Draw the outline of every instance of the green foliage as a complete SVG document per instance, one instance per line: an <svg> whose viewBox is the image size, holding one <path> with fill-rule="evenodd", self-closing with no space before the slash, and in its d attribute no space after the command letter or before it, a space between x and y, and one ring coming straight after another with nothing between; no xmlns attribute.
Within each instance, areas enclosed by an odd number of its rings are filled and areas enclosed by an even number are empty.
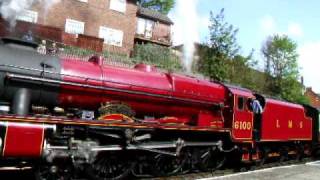
<svg viewBox="0 0 320 180"><path fill-rule="evenodd" d="M266 92L274 96L280 97L287 100L297 102L307 102L302 93L302 87L298 81L299 75L299 69L297 61L298 57L297 44L287 36L274 35L274 36L268 38L268 39L262 48L262 52L265 58L265 70L267 75L266 78Z"/></svg>
<svg viewBox="0 0 320 180"><path fill-rule="evenodd" d="M170 10L174 7L175 1L176 0L138 0L139 5L141 5L143 7L149 8L160 12L164 14L168 14Z"/></svg>
<svg viewBox="0 0 320 180"><path fill-rule="evenodd" d="M128 57L124 54L113 53L108 51L104 51L101 55L105 57L111 64L115 63L119 63L125 65L132 66L139 63L143 63L153 65L161 69L172 71L180 71L183 67L179 58L172 52L170 48L152 44L146 44L144 45L136 45L134 51L133 57ZM88 57L97 54L101 54L90 50L84 49L76 47L70 46L65 46L63 53L69 55L73 55L81 57Z"/></svg>
<svg viewBox="0 0 320 180"><path fill-rule="evenodd" d="M236 55L235 57L227 62L227 78L230 83L238 85L242 87L248 88L253 90L257 92L261 92L262 90L261 85L263 88L263 82L262 80L264 77L261 72L257 71L252 68L255 64L256 66L256 61L253 60L252 56L253 52L248 56Z"/></svg>
<svg viewBox="0 0 320 180"><path fill-rule="evenodd" d="M224 81L226 80L227 74L227 68L226 59L223 59L222 55L215 49L207 46L208 45L202 45L202 47L198 49L199 57L199 61L196 68L197 71L205 76L209 77L211 80Z"/></svg>
<svg viewBox="0 0 320 180"><path fill-rule="evenodd" d="M308 100L302 93L303 86L298 82L299 74L299 68L297 62L298 55L297 50L297 44L286 36L281 36L277 35L270 37L263 47L262 52L266 60L266 65L265 72L258 71L252 68L257 62L252 59L252 53L247 57L239 54L239 50L240 48L236 41L236 37L238 30L224 20L224 10L222 9L219 14L215 15L211 14L210 24L209 28L210 32L209 42L201 45L198 50L199 60L195 66L195 69L212 80L224 81L233 84L248 88L259 93L270 95L288 100L289 101L301 103L308 103Z"/></svg>
<svg viewBox="0 0 320 180"><path fill-rule="evenodd" d="M218 15L214 15L211 11L210 14L210 22L209 29L210 35L209 40L209 45L220 53L228 58L233 57L238 54L240 47L237 43L236 34L237 36L238 30L239 29L234 28L234 26L225 21L224 10L222 8Z"/></svg>
<svg viewBox="0 0 320 180"><path fill-rule="evenodd" d="M114 62L120 63L125 65L132 66L134 65L134 60L131 58L127 56L129 55L121 53L116 53L108 51L103 51L102 55L111 62L113 63Z"/></svg>
<svg viewBox="0 0 320 180"><path fill-rule="evenodd" d="M79 48L80 47L70 46L64 46L63 49L64 49L63 53L73 55L82 56L82 57L86 56L90 56L94 54L96 54L96 52L91 50Z"/></svg>
<svg viewBox="0 0 320 180"><path fill-rule="evenodd" d="M180 62L179 58L175 55L173 53L170 48L152 44L146 44L142 45L137 45L135 46L134 55L135 63L142 63L154 65L162 69L165 69L170 71L177 70L181 70L182 68L181 62Z"/></svg>
<svg viewBox="0 0 320 180"><path fill-rule="evenodd" d="M298 79L294 79L289 77L290 78L284 78L282 81L282 88L281 86L282 92L280 93L280 97L289 101L298 103L303 104L310 104L310 100L305 96L303 94L303 87L300 82L296 80Z"/></svg>
<svg viewBox="0 0 320 180"><path fill-rule="evenodd" d="M236 35L239 29L236 29L231 25L226 22L225 21L224 13L224 9L222 9L219 14L215 15L211 12L210 24L209 28L210 34L209 42L201 47L199 50L200 59L198 65L197 70L201 73L213 80L223 81L227 81L227 67L226 63L231 59L233 59L235 55L237 55L240 48L236 41Z"/></svg>

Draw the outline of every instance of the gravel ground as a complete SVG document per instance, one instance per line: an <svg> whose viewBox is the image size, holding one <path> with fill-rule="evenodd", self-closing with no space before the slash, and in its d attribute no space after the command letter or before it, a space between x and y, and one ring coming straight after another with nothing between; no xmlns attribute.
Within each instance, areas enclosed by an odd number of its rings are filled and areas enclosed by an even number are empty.
<svg viewBox="0 0 320 180"><path fill-rule="evenodd" d="M319 180L320 178L320 161L316 161L318 162L307 163L302 165L294 165L279 167L271 168L260 170L234 174L216 177L208 178L201 178L198 180L215 180L219 179L230 180Z"/></svg>

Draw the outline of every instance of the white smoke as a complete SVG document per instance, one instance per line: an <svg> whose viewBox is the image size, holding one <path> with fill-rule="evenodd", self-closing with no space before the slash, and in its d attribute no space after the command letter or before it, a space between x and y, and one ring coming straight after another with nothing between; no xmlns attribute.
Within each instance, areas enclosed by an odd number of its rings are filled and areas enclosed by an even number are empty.
<svg viewBox="0 0 320 180"><path fill-rule="evenodd" d="M195 44L199 39L198 24L199 24L198 20L199 20L197 13L197 8L198 0L178 0L176 1L177 13L176 12L177 17L175 19L177 20L176 24L178 27L178 31L174 33L177 34L181 37L182 42L184 46L183 53L183 61L186 69L189 74L191 71L195 50Z"/></svg>
<svg viewBox="0 0 320 180"><path fill-rule="evenodd" d="M30 9L32 5L36 4L37 3L41 3L42 6L45 12L45 14L52 5L59 2L61 0L0 0L0 13L3 19L4 19L9 22L13 27L15 24L16 20L18 16L24 13L24 11Z"/></svg>

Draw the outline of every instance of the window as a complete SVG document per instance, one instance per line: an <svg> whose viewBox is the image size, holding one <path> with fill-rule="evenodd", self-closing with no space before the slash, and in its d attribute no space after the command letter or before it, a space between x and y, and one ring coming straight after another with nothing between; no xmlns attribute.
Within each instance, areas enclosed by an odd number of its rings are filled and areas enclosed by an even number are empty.
<svg viewBox="0 0 320 180"><path fill-rule="evenodd" d="M65 32L73 34L84 34L84 27L85 23L83 22L70 19L66 19L65 30Z"/></svg>
<svg viewBox="0 0 320 180"><path fill-rule="evenodd" d="M126 10L126 0L110 0L110 9L117 11L122 12L124 13Z"/></svg>
<svg viewBox="0 0 320 180"><path fill-rule="evenodd" d="M155 23L154 21L142 18L138 18L137 30L137 34L142 35L147 38L151 38L152 36L154 24Z"/></svg>
<svg viewBox="0 0 320 180"><path fill-rule="evenodd" d="M136 33L140 35L144 35L145 33L145 26L146 22L145 24L145 19L141 18L138 18L137 24L138 22L137 27L137 32Z"/></svg>
<svg viewBox="0 0 320 180"><path fill-rule="evenodd" d="M81 2L86 2L87 4L88 0L77 0Z"/></svg>
<svg viewBox="0 0 320 180"><path fill-rule="evenodd" d="M32 23L37 23L38 17L38 13L34 11L29 10L25 10L23 13L18 16L17 17L18 20L24 21Z"/></svg>
<svg viewBox="0 0 320 180"><path fill-rule="evenodd" d="M99 32L99 37L104 39L104 43L111 45L117 46L121 47L122 46L123 36L123 31L110 28L102 26L101 25Z"/></svg>
<svg viewBox="0 0 320 180"><path fill-rule="evenodd" d="M242 110L240 111L244 110L245 106L245 98L243 97L238 97L238 110Z"/></svg>

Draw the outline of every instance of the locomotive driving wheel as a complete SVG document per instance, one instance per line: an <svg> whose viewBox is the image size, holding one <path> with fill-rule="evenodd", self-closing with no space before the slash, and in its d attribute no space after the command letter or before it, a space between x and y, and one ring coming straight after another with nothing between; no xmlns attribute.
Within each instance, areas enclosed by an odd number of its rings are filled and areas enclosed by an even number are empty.
<svg viewBox="0 0 320 180"><path fill-rule="evenodd" d="M39 164L35 171L35 176L36 180L71 180L73 177L73 169L71 165L66 165L69 163L67 163L63 166L55 164L46 163L42 163L40 164Z"/></svg>
<svg viewBox="0 0 320 180"><path fill-rule="evenodd" d="M95 162L91 164L86 168L87 177L93 180L119 180L127 178L130 174L132 170L133 170L136 163L126 158L127 157L122 155L116 154L106 154L103 156L98 156Z"/></svg>
<svg viewBox="0 0 320 180"><path fill-rule="evenodd" d="M200 161L200 165L199 163L200 170L205 171L212 171L220 169L223 167L226 161L226 157L224 153L219 151L216 149L207 149L201 151L199 159Z"/></svg>
<svg viewBox="0 0 320 180"><path fill-rule="evenodd" d="M182 153L178 156L173 156L161 154L156 155L154 158L153 170L153 174L156 176L169 176L176 175L183 172L185 167L188 165L189 155L187 152L180 152Z"/></svg>

